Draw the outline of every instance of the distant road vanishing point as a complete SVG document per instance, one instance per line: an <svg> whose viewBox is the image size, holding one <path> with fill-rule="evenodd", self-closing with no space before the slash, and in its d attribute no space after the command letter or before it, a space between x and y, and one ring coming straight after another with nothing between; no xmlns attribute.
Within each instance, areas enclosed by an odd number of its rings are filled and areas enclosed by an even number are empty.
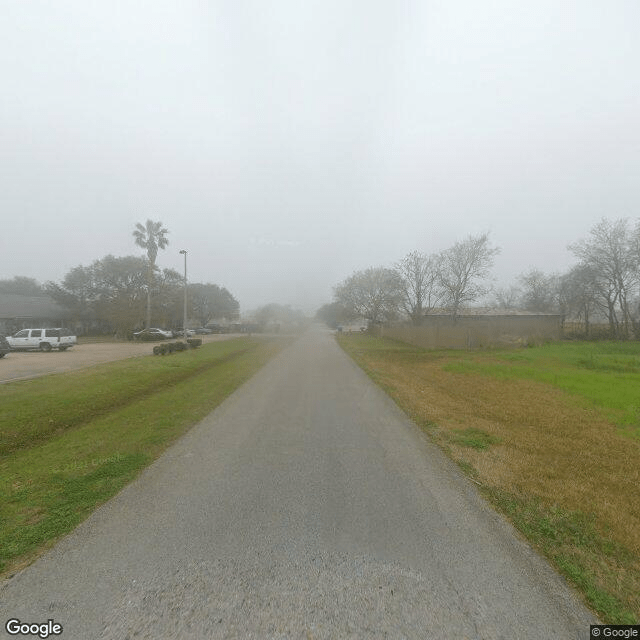
<svg viewBox="0 0 640 640"><path fill-rule="evenodd" d="M7 581L0 591L2 626L11 617L27 623L53 621L63 626L62 640L169 638L364 638L569 640L589 637L589 625L597 622L558 575L477 495L476 490L384 393L339 349L330 332L315 326L272 361L154 463L140 477L31 566Z"/></svg>

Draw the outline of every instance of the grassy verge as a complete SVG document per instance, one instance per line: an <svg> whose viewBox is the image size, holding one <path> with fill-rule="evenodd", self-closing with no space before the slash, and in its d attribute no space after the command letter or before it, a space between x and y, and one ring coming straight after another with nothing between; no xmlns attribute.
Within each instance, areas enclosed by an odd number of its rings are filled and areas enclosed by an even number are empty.
<svg viewBox="0 0 640 640"><path fill-rule="evenodd" d="M564 343L514 351L475 352L429 351L391 340L358 335L338 337L341 345L445 451L478 484L483 495L519 529L583 595L589 606L607 623L637 623L640 618L640 448L638 412L640 381L640 346L636 343Z"/></svg>
<svg viewBox="0 0 640 640"><path fill-rule="evenodd" d="M287 340L240 339L207 344L200 348L164 357L136 358L105 364L78 372L50 376L0 386L0 573L5 577L30 562L58 538L72 530L98 506L116 493L157 457L176 439L205 416L282 348Z"/></svg>

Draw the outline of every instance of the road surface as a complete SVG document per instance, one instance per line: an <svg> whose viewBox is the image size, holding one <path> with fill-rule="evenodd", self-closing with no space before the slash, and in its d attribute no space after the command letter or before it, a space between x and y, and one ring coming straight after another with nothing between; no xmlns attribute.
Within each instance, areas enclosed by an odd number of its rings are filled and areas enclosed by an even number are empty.
<svg viewBox="0 0 640 640"><path fill-rule="evenodd" d="M0 591L1 620L61 623L63 639L268 638L562 639L588 638L592 618L565 584L477 495L474 488L338 347L329 333L314 327L273 360L130 485L32 566L10 579Z"/></svg>

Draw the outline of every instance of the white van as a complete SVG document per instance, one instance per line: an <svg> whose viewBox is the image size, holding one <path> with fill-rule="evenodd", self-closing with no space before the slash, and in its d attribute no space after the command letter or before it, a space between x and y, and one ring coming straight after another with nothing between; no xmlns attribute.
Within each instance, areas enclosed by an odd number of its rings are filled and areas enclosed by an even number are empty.
<svg viewBox="0 0 640 640"><path fill-rule="evenodd" d="M70 330L63 328L40 328L36 329L23 329L11 336L6 338L12 350L31 350L38 349L42 351L50 351L54 348L63 351L77 343L77 338Z"/></svg>

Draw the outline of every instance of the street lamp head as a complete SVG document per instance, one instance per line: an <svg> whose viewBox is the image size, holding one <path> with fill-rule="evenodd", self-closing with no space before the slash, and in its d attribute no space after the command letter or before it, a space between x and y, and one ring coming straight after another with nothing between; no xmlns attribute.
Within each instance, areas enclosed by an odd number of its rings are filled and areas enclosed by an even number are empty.
<svg viewBox="0 0 640 640"><path fill-rule="evenodd" d="M181 254L185 254L186 256L187 252L186 250L180 250L179 253Z"/></svg>

